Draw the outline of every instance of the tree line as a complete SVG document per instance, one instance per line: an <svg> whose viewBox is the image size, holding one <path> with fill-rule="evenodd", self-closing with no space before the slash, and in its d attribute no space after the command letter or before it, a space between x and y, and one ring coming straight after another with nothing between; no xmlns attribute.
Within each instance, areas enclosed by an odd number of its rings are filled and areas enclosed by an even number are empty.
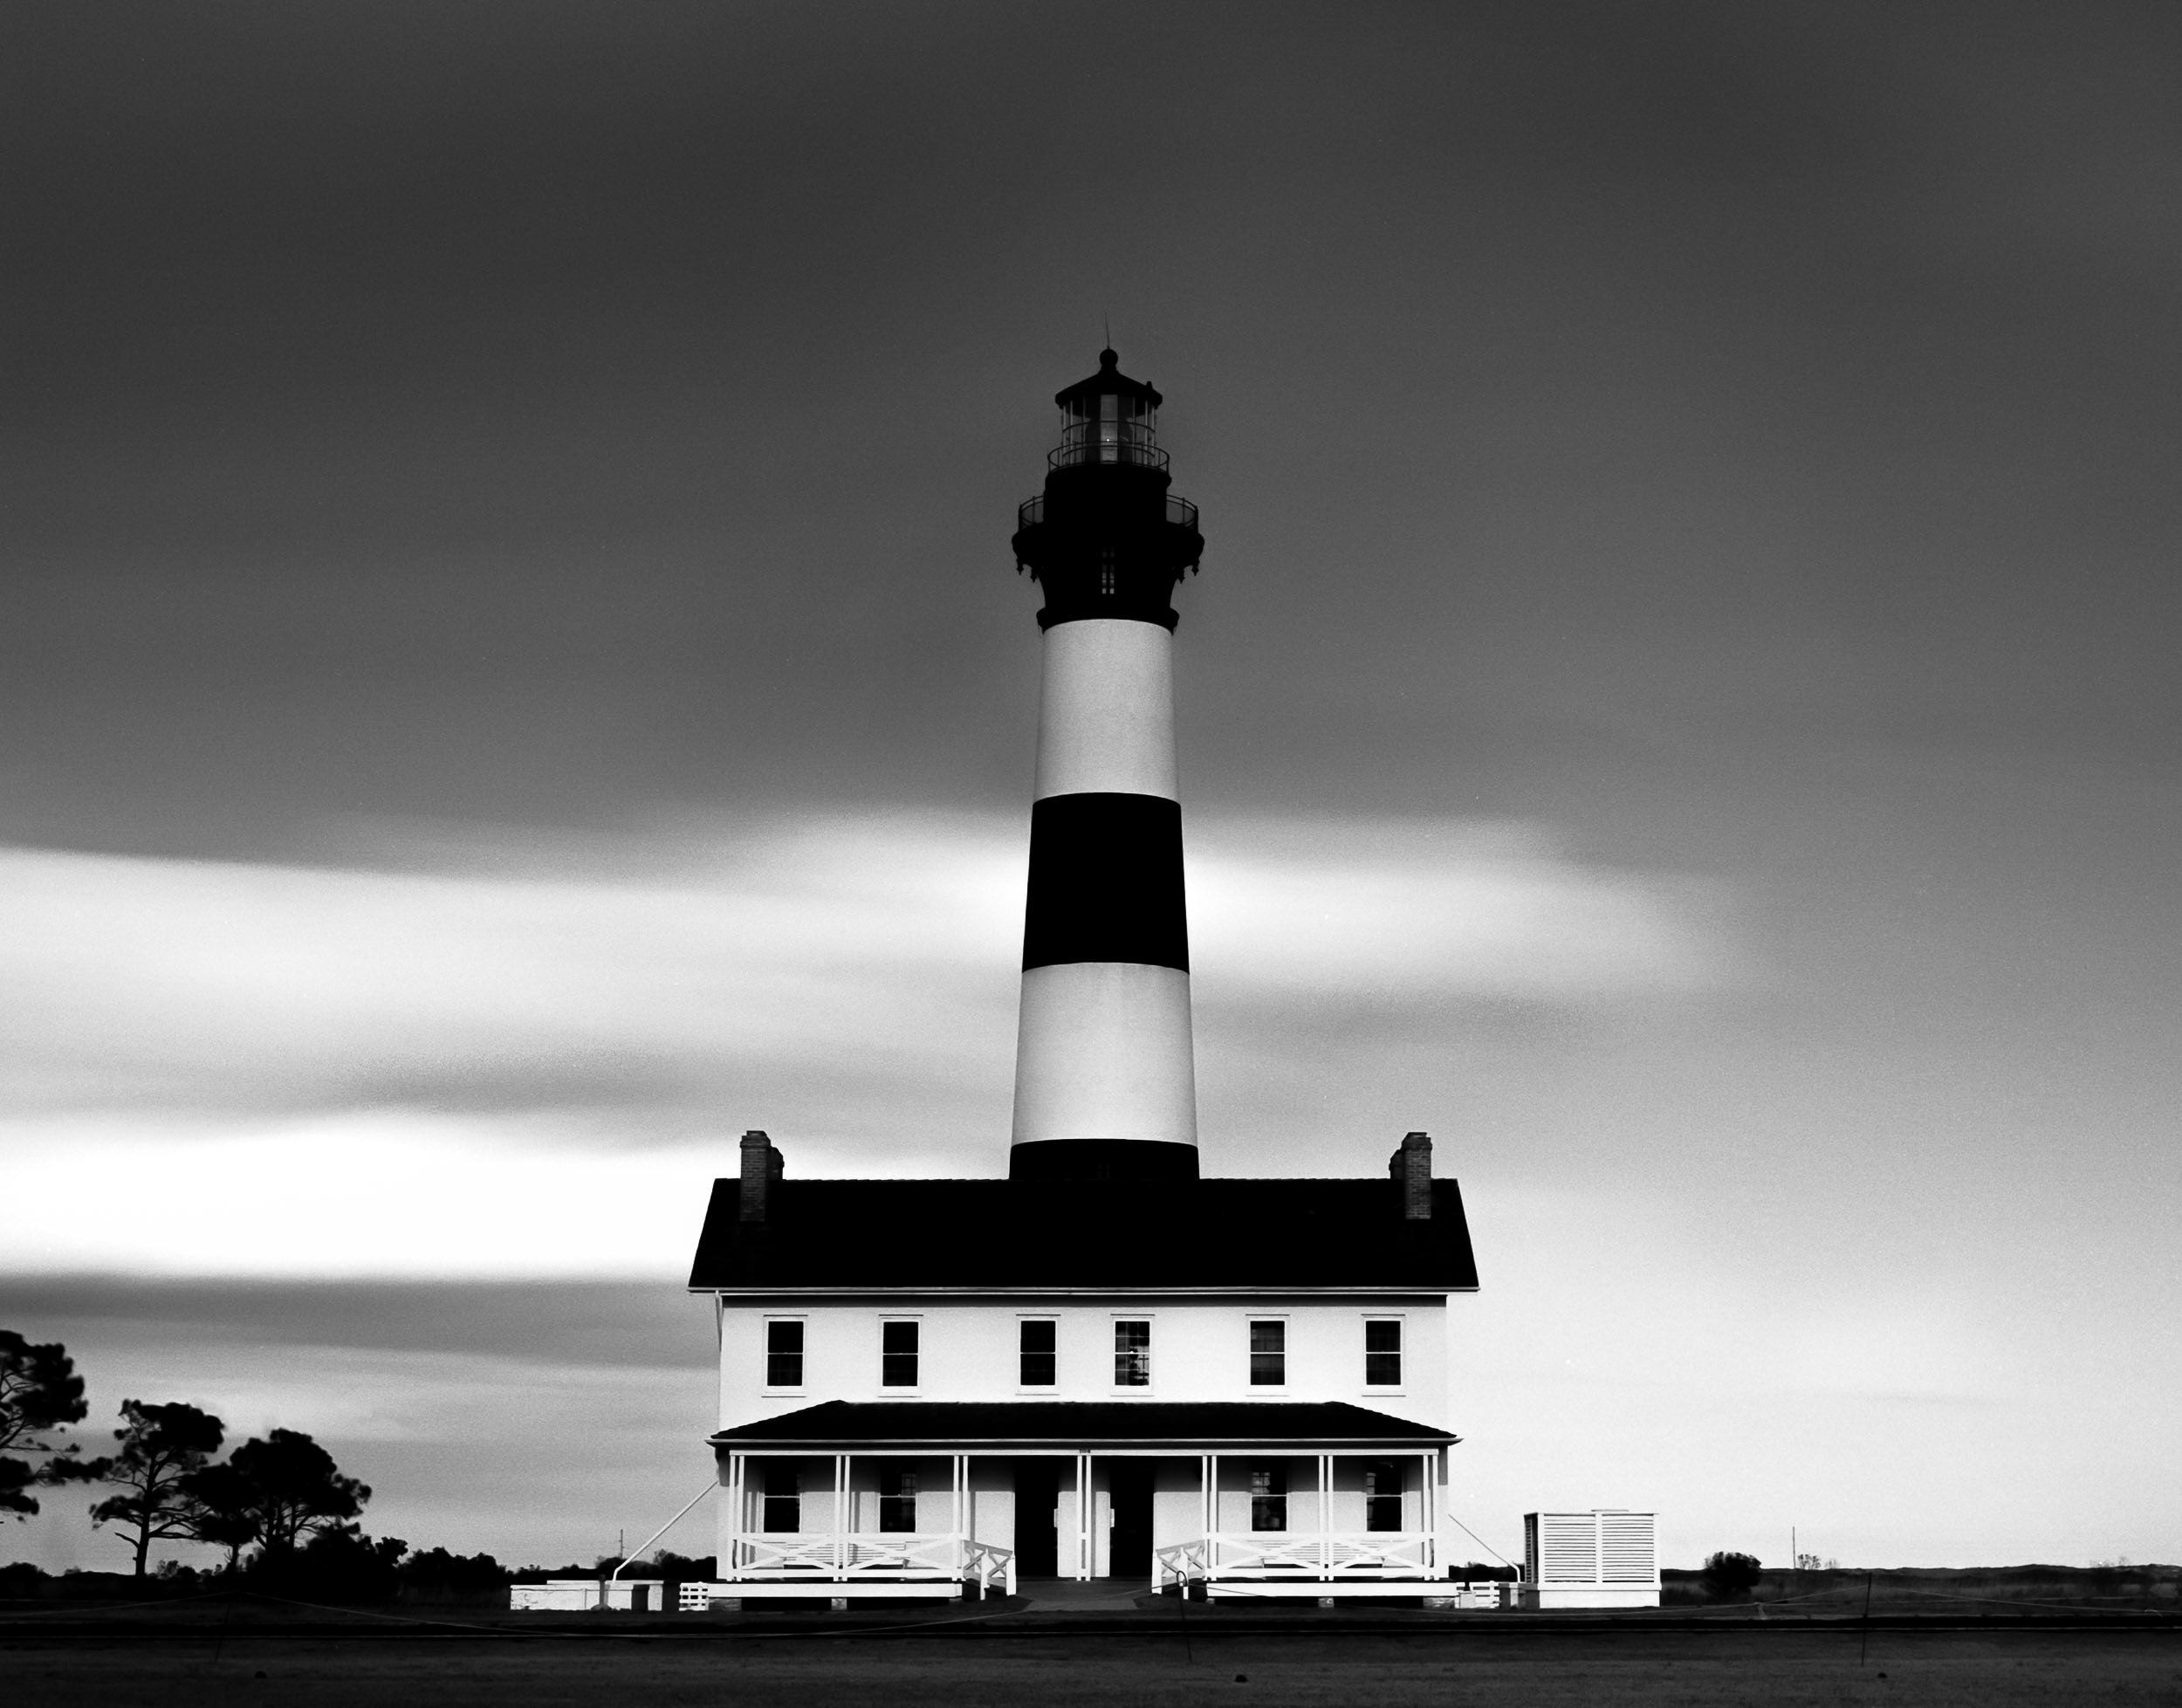
<svg viewBox="0 0 2182 1708"><path fill-rule="evenodd" d="M90 1458L66 1432L87 1415L84 1382L62 1343L33 1343L16 1331L0 1329L0 1513L17 1520L41 1510L33 1489L87 1483L112 1491L88 1508L95 1526L115 1527L132 1547L135 1576L146 1576L152 1545L162 1540L208 1544L227 1550L225 1570L267 1577L291 1575L305 1555L319 1572L377 1562L389 1568L408 1547L401 1540L373 1541L355 1522L373 1494L369 1485L340 1471L331 1455L306 1433L278 1428L235 1447L223 1460L227 1431L221 1418L187 1403L122 1402L112 1453Z"/></svg>

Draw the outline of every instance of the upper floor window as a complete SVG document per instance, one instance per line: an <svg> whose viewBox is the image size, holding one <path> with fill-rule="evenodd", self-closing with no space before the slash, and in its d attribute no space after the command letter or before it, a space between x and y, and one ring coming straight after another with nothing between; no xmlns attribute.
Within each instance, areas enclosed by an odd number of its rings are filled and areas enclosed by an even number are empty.
<svg viewBox="0 0 2182 1708"><path fill-rule="evenodd" d="M916 1320L889 1320L882 1322L882 1386L916 1388L919 1381L919 1325Z"/></svg>
<svg viewBox="0 0 2182 1708"><path fill-rule="evenodd" d="M793 1389L804 1386L804 1358L805 1323L800 1320L774 1320L765 1324L765 1386L773 1389Z"/></svg>
<svg viewBox="0 0 2182 1708"><path fill-rule="evenodd" d="M1049 1319L1025 1319L1019 1322L1019 1384L1026 1388L1054 1386L1057 1380L1057 1322Z"/></svg>
<svg viewBox="0 0 2182 1708"><path fill-rule="evenodd" d="M1403 1323L1394 1319L1369 1319L1364 1322L1365 1382L1369 1387L1400 1387L1403 1382Z"/></svg>
<svg viewBox="0 0 2182 1708"><path fill-rule="evenodd" d="M1287 1381L1286 1364L1286 1321L1277 1320L1252 1320L1250 1324L1250 1383L1254 1386L1285 1386Z"/></svg>
<svg viewBox="0 0 2182 1708"><path fill-rule="evenodd" d="M1142 1387L1150 1385L1150 1321L1140 1320L1119 1320L1115 1322L1114 1382L1115 1387Z"/></svg>
<svg viewBox="0 0 2182 1708"><path fill-rule="evenodd" d="M1370 1461L1363 1470L1363 1486L1367 1530L1373 1532L1398 1532L1403 1529L1403 1478L1401 1466L1391 1461Z"/></svg>
<svg viewBox="0 0 2182 1708"><path fill-rule="evenodd" d="M793 1465L773 1464L765 1465L762 1471L760 1526L762 1532L775 1533L794 1533L799 1530L799 1473Z"/></svg>
<svg viewBox="0 0 2182 1708"><path fill-rule="evenodd" d="M1288 1480L1286 1468L1278 1464L1254 1467L1250 1471L1251 1528L1253 1532L1283 1532L1287 1530Z"/></svg>
<svg viewBox="0 0 2182 1708"><path fill-rule="evenodd" d="M917 1475L913 1470L889 1468L882 1471L879 1507L879 1527L882 1532L914 1532L916 1528Z"/></svg>

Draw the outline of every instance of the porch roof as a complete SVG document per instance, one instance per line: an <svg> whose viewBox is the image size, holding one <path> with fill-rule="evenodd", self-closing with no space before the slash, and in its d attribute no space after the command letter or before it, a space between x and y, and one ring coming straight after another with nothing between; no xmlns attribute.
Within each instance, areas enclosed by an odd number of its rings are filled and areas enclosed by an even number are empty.
<svg viewBox="0 0 2182 1708"><path fill-rule="evenodd" d="M710 1438L716 1444L738 1448L788 1447L832 1451L872 1450L957 1451L977 1449L1161 1445L1197 1450L1291 1445L1302 1449L1423 1448L1451 1444L1461 1438L1442 1430L1340 1402L875 1402L833 1401L719 1431Z"/></svg>
<svg viewBox="0 0 2182 1708"><path fill-rule="evenodd" d="M1391 1179L1206 1179L1156 1183L1004 1180L775 1180L763 1222L742 1222L737 1179L717 1181L688 1284L695 1291L827 1293L872 1291L1451 1291L1476 1289L1478 1277L1459 1187L1452 1179L1433 1181L1430 1218L1406 1218L1399 1188Z"/></svg>

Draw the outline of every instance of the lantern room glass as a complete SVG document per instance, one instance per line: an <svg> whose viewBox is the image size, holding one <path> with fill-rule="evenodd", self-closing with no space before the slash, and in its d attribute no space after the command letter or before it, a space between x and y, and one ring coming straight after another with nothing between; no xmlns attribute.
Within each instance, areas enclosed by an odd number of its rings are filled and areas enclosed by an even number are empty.
<svg viewBox="0 0 2182 1708"><path fill-rule="evenodd" d="M1101 393L1072 398L1063 408L1063 439L1055 462L1063 464L1099 463L1156 465L1156 408L1142 396Z"/></svg>

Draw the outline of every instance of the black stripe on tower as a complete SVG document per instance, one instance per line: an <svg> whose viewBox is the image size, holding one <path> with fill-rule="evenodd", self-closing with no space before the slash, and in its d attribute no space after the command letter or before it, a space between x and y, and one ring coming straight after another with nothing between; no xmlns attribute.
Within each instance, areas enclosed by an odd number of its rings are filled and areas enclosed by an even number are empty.
<svg viewBox="0 0 2182 1708"><path fill-rule="evenodd" d="M1023 969L1068 963L1130 963L1189 970L1179 804L1160 797L1125 792L1082 792L1049 797L1035 803L1033 811Z"/></svg>

